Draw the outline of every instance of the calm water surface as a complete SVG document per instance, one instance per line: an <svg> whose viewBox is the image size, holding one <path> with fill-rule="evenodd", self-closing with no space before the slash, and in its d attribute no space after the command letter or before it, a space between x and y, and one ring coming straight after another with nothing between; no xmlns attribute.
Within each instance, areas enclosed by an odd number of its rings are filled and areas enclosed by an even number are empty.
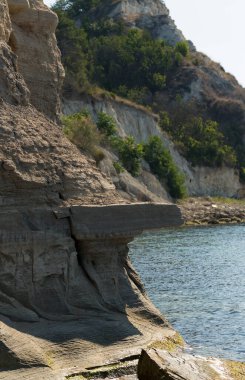
<svg viewBox="0 0 245 380"><path fill-rule="evenodd" d="M171 229L150 233L146 233L136 239L130 246L130 255L134 266L140 274L149 295L155 304L192 347L195 353L205 355L211 355L245 361L245 225L237 226L205 227Z"/></svg>

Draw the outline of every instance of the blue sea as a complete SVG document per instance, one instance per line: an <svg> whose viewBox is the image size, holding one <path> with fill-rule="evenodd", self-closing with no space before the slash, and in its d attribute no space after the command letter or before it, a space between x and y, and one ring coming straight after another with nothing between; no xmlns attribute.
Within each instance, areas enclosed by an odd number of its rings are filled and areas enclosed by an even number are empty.
<svg viewBox="0 0 245 380"><path fill-rule="evenodd" d="M181 334L196 354L226 358L236 360L245 361L245 225L229 225L225 226L205 227L186 227L175 229L166 229L152 233L145 233L134 240L130 245L130 255L133 265L143 281L148 294L153 302Z"/></svg>

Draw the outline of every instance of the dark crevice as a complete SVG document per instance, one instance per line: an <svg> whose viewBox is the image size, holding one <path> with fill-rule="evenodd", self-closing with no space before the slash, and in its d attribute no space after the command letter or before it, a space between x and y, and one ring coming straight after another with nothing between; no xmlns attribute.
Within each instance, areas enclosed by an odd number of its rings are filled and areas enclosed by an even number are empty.
<svg viewBox="0 0 245 380"><path fill-rule="evenodd" d="M12 52L16 54L17 52L17 42L15 36L13 32L11 32L10 37L8 43L8 44L10 47L12 51Z"/></svg>

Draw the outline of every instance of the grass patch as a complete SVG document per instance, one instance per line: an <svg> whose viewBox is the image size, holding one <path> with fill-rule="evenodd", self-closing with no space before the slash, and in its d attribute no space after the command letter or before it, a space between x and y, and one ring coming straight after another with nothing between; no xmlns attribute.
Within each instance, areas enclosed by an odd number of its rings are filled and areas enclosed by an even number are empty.
<svg viewBox="0 0 245 380"><path fill-rule="evenodd" d="M225 204L230 204L241 205L245 205L245 199L236 199L232 198L218 197L212 197L210 200L211 202Z"/></svg>
<svg viewBox="0 0 245 380"><path fill-rule="evenodd" d="M158 136L153 136L143 145L144 151L144 158L148 163L151 169L152 173L156 175L160 181L164 181L167 186L170 194L173 198L177 199L184 198L187 193L185 185L185 180L184 175L180 171L174 162L170 153L164 146L161 140Z"/></svg>

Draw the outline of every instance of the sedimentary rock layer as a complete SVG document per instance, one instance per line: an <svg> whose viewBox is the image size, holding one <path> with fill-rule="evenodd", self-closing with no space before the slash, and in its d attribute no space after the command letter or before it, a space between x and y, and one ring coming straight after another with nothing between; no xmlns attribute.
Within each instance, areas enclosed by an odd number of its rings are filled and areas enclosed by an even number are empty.
<svg viewBox="0 0 245 380"><path fill-rule="evenodd" d="M197 357L181 352L172 352L170 353L165 350L157 349L152 349L147 351L143 350L139 361L138 370L138 376L139 380L160 380L162 379L173 380L230 380L243 379L245 375L245 363L239 363L213 358L208 358L197 356Z"/></svg>
<svg viewBox="0 0 245 380"><path fill-rule="evenodd" d="M28 97L33 106L55 121L60 110L60 94L64 72L60 59L60 53L57 47L55 35L55 31L58 21L57 16L44 5L42 0L9 0L7 5L6 0L1 0L1 5L3 12L1 16L3 25L4 40L7 44L9 48L7 54L5 50L5 57L14 67L16 73L15 84L18 90L10 89L12 98L15 97L15 103L27 102ZM26 94L27 90L23 83L24 78L30 94ZM22 74L23 79L19 78ZM20 83L16 83L18 79ZM21 100L24 96L25 100Z"/></svg>
<svg viewBox="0 0 245 380"><path fill-rule="evenodd" d="M140 306L144 299L144 291L139 279L131 267L127 257L128 249L127 244L142 230L167 226L179 225L182 221L179 210L175 205L137 204L135 205L85 206L78 206L53 210L48 208L25 208L2 210L0 214L1 233L0 238L0 293L1 313L15 320L30 321L38 321L41 317L53 320L66 320L79 318L87 310L105 311L112 308L125 313L125 305L132 308ZM150 313L151 305L144 304L144 314ZM153 313L160 316L152 306ZM135 292L131 289L134 283Z"/></svg>

